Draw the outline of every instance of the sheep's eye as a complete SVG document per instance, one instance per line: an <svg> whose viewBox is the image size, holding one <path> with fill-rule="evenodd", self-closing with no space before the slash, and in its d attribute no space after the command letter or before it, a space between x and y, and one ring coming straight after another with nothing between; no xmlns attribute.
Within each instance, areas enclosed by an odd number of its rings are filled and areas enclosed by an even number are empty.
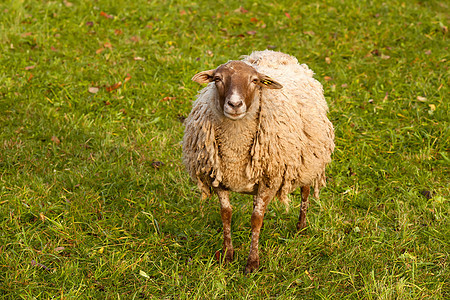
<svg viewBox="0 0 450 300"><path fill-rule="evenodd" d="M216 75L213 79L214 82L220 82L221 80L221 78L217 76Z"/></svg>
<svg viewBox="0 0 450 300"><path fill-rule="evenodd" d="M255 78L251 81L256 84L260 81L256 78Z"/></svg>

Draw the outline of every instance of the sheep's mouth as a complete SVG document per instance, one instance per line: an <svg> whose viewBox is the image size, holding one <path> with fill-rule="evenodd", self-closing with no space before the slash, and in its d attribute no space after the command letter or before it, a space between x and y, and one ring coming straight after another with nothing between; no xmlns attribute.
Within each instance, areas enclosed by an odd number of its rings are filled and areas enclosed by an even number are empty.
<svg viewBox="0 0 450 300"><path fill-rule="evenodd" d="M246 112L238 113L232 113L224 112L224 115L228 118L232 120L239 120L243 118L246 114Z"/></svg>
<svg viewBox="0 0 450 300"><path fill-rule="evenodd" d="M237 108L233 108L228 105L225 105L223 112L225 116L226 117L232 120L238 120L243 119L247 112L246 106L244 103L243 105Z"/></svg>

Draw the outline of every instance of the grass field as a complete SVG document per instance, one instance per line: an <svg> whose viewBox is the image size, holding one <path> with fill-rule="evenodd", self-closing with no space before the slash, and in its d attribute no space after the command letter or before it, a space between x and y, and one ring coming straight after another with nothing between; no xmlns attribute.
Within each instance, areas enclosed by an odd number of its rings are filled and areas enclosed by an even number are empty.
<svg viewBox="0 0 450 300"><path fill-rule="evenodd" d="M149 1L137 0L59 1L4 0L0 7L0 299L345 299L450 299L450 216L450 162L448 2L443 0L417 1L276 1ZM317 199L310 201L307 235L295 235L300 199L298 192L294 193L289 214L277 201L269 206L261 236L261 271L250 275L242 274L250 244L251 197L235 194L231 200L234 208L232 226L235 251L235 262L225 266L216 261L216 252L222 248L221 223L217 198L200 201L200 193L188 177L181 162L182 122L201 86L189 80L196 73L266 47L288 53L311 67L324 88L336 134L336 149L328 173L328 185Z"/></svg>

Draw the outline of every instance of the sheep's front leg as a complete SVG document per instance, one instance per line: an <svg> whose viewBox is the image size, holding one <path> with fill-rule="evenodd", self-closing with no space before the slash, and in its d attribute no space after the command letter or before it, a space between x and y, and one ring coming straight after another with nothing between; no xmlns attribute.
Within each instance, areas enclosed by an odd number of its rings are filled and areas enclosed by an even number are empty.
<svg viewBox="0 0 450 300"><path fill-rule="evenodd" d="M247 263L245 270L246 274L254 271L259 268L260 261L259 258L259 238L261 227L263 223L264 215L268 204L272 200L279 188L280 182L277 181L276 183L270 185L260 184L257 195L254 199L254 207L253 212L251 218L251 224L252 230L251 243L250 250Z"/></svg>
<svg viewBox="0 0 450 300"><path fill-rule="evenodd" d="M299 220L297 224L297 231L302 232L300 233L305 233L304 229L306 228L306 215L309 204L308 195L309 197L310 191L310 187L308 186L303 186L301 189L301 199L302 199L300 212L299 216Z"/></svg>
<svg viewBox="0 0 450 300"><path fill-rule="evenodd" d="M231 238L231 224L232 208L229 199L229 191L224 190L216 187L215 191L218 196L220 202L221 210L220 212L223 225L224 242L223 243L223 255L225 255L224 261L227 263L233 260L234 251Z"/></svg>

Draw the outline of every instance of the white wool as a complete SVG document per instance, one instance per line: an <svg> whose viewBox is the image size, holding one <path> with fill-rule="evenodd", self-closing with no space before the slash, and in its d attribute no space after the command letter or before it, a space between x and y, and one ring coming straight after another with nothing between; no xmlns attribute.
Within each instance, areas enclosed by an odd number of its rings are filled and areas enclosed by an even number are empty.
<svg viewBox="0 0 450 300"><path fill-rule="evenodd" d="M204 197L210 196L210 187L224 186L233 191L252 193L254 186L265 180L273 180L281 178L282 184L277 193L278 198L284 202L288 202L287 195L300 186L314 186L315 197L319 197L319 191L326 183L325 167L331 160L331 155L334 149L334 131L331 123L326 116L328 109L323 93L322 85L313 78L313 72L304 64L300 65L296 58L283 53L266 50L254 52L242 60L261 73L267 75L283 85L283 89L261 89L260 97L255 100L246 116L241 120L236 121L230 120L223 116L218 108L217 91L212 82L200 92L185 123L186 128L183 143L183 160L192 179L196 181Z"/></svg>

